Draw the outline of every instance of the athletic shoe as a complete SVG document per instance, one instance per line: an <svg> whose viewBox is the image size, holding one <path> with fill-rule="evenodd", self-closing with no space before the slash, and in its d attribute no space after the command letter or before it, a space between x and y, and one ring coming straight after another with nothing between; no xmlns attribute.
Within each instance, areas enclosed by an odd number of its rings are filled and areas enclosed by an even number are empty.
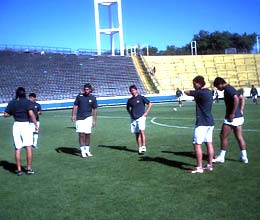
<svg viewBox="0 0 260 220"><path fill-rule="evenodd" d="M22 170L18 170L20 171L17 171L17 176L22 176L23 175L23 171Z"/></svg>
<svg viewBox="0 0 260 220"><path fill-rule="evenodd" d="M85 151L86 156L90 157L94 156L89 152L91 151Z"/></svg>
<svg viewBox="0 0 260 220"><path fill-rule="evenodd" d="M81 150L81 154L82 158L86 158L87 156L85 151Z"/></svg>
<svg viewBox="0 0 260 220"><path fill-rule="evenodd" d="M203 173L204 171L202 167L197 167L189 172L192 174L199 173Z"/></svg>
<svg viewBox="0 0 260 220"><path fill-rule="evenodd" d="M217 158L213 158L212 162L215 163L224 163L225 161L226 160L222 157L220 156L215 157Z"/></svg>
<svg viewBox="0 0 260 220"><path fill-rule="evenodd" d="M209 164L206 165L202 168L207 171L213 171L213 166Z"/></svg>
<svg viewBox="0 0 260 220"><path fill-rule="evenodd" d="M31 169L29 169L26 171L27 175L33 175L34 173L35 172Z"/></svg>
<svg viewBox="0 0 260 220"><path fill-rule="evenodd" d="M138 149L138 154L143 154L143 149L144 148L140 147Z"/></svg>
<svg viewBox="0 0 260 220"><path fill-rule="evenodd" d="M248 163L248 158L246 157L241 156L240 159L240 161L246 164Z"/></svg>
<svg viewBox="0 0 260 220"><path fill-rule="evenodd" d="M146 146L142 146L141 148L142 152L146 152Z"/></svg>

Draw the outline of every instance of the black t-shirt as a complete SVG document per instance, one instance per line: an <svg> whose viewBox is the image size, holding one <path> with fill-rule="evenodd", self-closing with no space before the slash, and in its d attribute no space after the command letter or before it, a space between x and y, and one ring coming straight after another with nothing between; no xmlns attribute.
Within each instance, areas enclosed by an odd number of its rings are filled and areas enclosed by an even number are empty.
<svg viewBox="0 0 260 220"><path fill-rule="evenodd" d="M73 105L78 106L76 120L83 120L92 115L92 110L97 108L98 107L97 104L96 97L91 94L87 95L83 94L79 94L76 98Z"/></svg>
<svg viewBox="0 0 260 220"><path fill-rule="evenodd" d="M35 115L36 121L39 121L39 116L38 112L41 111L41 105L40 104L36 102L32 102L34 115ZM29 118L30 122L32 122L31 118Z"/></svg>
<svg viewBox="0 0 260 220"><path fill-rule="evenodd" d="M150 103L150 102L146 97L139 95L135 96L137 97L132 96L132 97L128 99L127 104L127 111L130 112L131 118L135 120L141 117L145 112L145 105Z"/></svg>
<svg viewBox="0 0 260 220"><path fill-rule="evenodd" d="M190 95L195 97L194 98L196 103L196 121L195 125L200 126L213 126L214 124L214 120L212 115L211 112L213 100L213 98L210 90L206 89L201 89L199 90L195 90L190 92Z"/></svg>
<svg viewBox="0 0 260 220"><path fill-rule="evenodd" d="M28 122L30 117L29 116L28 111L34 109L32 104L29 100L25 98L20 98L22 99L14 99L8 103L7 108L6 106L5 112L14 117L15 121L20 122Z"/></svg>
<svg viewBox="0 0 260 220"><path fill-rule="evenodd" d="M232 112L233 107L234 103L234 95L237 95L239 98L239 95L236 89L230 85L229 84L225 87L224 92L224 99L226 107L226 113L225 118L227 118ZM235 118L242 117L241 108L240 110L240 105L238 105L238 106L235 113Z"/></svg>

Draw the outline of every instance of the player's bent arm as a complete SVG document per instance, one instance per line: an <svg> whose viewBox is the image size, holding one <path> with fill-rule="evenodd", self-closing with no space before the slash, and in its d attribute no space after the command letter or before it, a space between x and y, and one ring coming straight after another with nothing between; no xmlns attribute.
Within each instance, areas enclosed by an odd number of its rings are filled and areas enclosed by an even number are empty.
<svg viewBox="0 0 260 220"><path fill-rule="evenodd" d="M241 95L239 96L239 100L241 111L241 113L244 114L245 103L245 99L243 95Z"/></svg>
<svg viewBox="0 0 260 220"><path fill-rule="evenodd" d="M149 113L151 109L152 105L152 104L150 101L147 105L146 112L145 110L144 116L146 117Z"/></svg>

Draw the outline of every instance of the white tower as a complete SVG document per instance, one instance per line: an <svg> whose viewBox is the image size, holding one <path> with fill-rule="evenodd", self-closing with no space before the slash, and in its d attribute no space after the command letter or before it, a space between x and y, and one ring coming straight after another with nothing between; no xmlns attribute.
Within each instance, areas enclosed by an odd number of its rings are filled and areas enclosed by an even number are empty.
<svg viewBox="0 0 260 220"><path fill-rule="evenodd" d="M124 47L123 36L122 19L122 15L121 0L94 0L95 17L96 31L96 40L98 55L101 55L101 37L100 39L101 34L105 34L110 36L110 41L111 51L112 55L115 55L114 34L119 34L120 54L122 56L124 56ZM107 6L108 10L108 17L109 27L105 28L100 28L100 22L99 5ZM114 27L112 16L112 8L113 4L117 6L117 19L118 27Z"/></svg>

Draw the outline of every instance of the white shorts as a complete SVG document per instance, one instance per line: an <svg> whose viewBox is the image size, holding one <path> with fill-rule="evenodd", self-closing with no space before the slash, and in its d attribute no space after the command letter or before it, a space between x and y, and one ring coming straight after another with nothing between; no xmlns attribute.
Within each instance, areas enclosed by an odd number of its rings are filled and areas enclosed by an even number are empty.
<svg viewBox="0 0 260 220"><path fill-rule="evenodd" d="M35 133L35 127L34 123L30 123L30 127L31 127L33 133ZM40 123L41 122L37 121L38 129L40 128Z"/></svg>
<svg viewBox="0 0 260 220"><path fill-rule="evenodd" d="M32 146L33 144L33 133L29 122L14 122L13 127L13 136L14 142L16 149L20 149L26 146Z"/></svg>
<svg viewBox="0 0 260 220"><path fill-rule="evenodd" d="M238 127L237 126L243 125L244 121L244 117L240 117L238 118L234 118L232 122L231 120L231 122L226 119L224 119L223 123L227 125Z"/></svg>
<svg viewBox="0 0 260 220"><path fill-rule="evenodd" d="M214 126L195 126L194 131L193 140L193 144L202 144L204 142L212 142L212 138L213 134Z"/></svg>
<svg viewBox="0 0 260 220"><path fill-rule="evenodd" d="M91 116L83 120L77 120L76 123L76 132L81 133L89 134L93 131L92 130L93 117Z"/></svg>
<svg viewBox="0 0 260 220"><path fill-rule="evenodd" d="M146 117L143 116L135 120L132 120L131 123L131 132L133 133L137 133L141 130L145 130L145 125Z"/></svg>

